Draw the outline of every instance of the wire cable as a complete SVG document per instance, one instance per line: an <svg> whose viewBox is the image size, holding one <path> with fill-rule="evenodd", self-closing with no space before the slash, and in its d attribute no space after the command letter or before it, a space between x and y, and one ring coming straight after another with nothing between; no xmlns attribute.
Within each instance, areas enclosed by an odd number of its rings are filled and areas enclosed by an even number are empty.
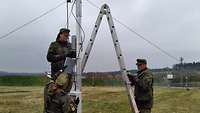
<svg viewBox="0 0 200 113"><path fill-rule="evenodd" d="M78 21L78 20L73 12L74 6L76 2L76 0L74 0L73 5L72 3L71 13L75 19L77 24L79 25L81 29L83 34L83 39L81 35L80 39L81 37L80 49L79 47L78 58L80 56L80 52L81 52L83 48L83 44L85 40L85 36L86 38L85 33L85 32L83 28L79 22Z"/></svg>
<svg viewBox="0 0 200 113"><path fill-rule="evenodd" d="M67 12L67 21L66 25L67 23L66 27L68 30L69 26L69 10L68 12L69 9L68 0L66 0L66 4Z"/></svg>
<svg viewBox="0 0 200 113"><path fill-rule="evenodd" d="M85 32L82 26L78 21L78 20L73 12L74 5L76 1L77 0L74 0L74 3L72 7L71 13L80 27L82 31L83 35L83 39L81 36L81 43L83 43L85 39L86 35L85 37Z"/></svg>
<svg viewBox="0 0 200 113"><path fill-rule="evenodd" d="M81 29L83 34L83 39L81 34L81 36L80 39L81 37L80 48L78 48L78 55L77 55L79 59L80 55L80 54L83 48L83 44L85 39L85 32L82 26L81 25L73 12L74 6L76 2L76 0L74 0L73 5L72 3L71 13L73 16L76 22ZM77 79L78 75L76 73L75 77L77 81ZM75 85L75 91L77 88L76 83ZM77 63L77 62L76 61L76 63Z"/></svg>
<svg viewBox="0 0 200 113"><path fill-rule="evenodd" d="M47 11L35 18L34 18L26 23L25 23L22 25L10 31L4 35L1 36L0 39L4 39L10 35L16 32L17 31L18 31L23 28L34 22L39 19L48 14L55 10L64 4L66 1L59 3L58 5L53 8L51 8L51 9Z"/></svg>
<svg viewBox="0 0 200 113"><path fill-rule="evenodd" d="M71 9L70 9L70 14L69 14L69 7L68 7L68 22L65 21L65 26L67 28L67 24L69 28L69 25L68 25L69 22L72 14L71 14ZM71 8L72 8L72 7Z"/></svg>
<svg viewBox="0 0 200 113"><path fill-rule="evenodd" d="M131 32L136 35L140 38L142 39L151 45L156 48L169 57L177 61L179 61L179 59L169 53L154 43L146 38L142 35L139 33L138 33L134 30L122 22L117 19L113 17L114 20L121 25L127 29ZM100 9L100 7L99 7L95 4L89 0L85 0L89 2L88 3L92 5L94 7Z"/></svg>
<svg viewBox="0 0 200 113"><path fill-rule="evenodd" d="M136 35L140 38L144 40L148 43L156 48L168 56L174 59L174 60L178 61L180 60L166 51L164 50L160 47L151 41L146 38L142 35L138 33L134 30L132 29L128 26L121 22L115 18L114 19L114 20L123 26Z"/></svg>

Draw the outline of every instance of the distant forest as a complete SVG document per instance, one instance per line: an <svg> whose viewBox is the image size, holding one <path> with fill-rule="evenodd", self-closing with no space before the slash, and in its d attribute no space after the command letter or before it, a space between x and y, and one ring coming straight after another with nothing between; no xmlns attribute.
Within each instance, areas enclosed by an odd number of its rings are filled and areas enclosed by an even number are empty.
<svg viewBox="0 0 200 113"><path fill-rule="evenodd" d="M154 75L154 84L160 86L186 86L184 85L191 86L196 86L200 87L200 62L195 62L191 63L176 64L171 68L165 67L167 68L155 69L151 69ZM46 83L47 79L44 74L45 73L11 73L0 71L0 85L43 85ZM120 71L114 71L112 72L87 72L83 73L83 84L87 86L92 86L104 85L113 86L120 86L124 84ZM127 70L130 72L136 76L137 70ZM169 74L173 75L173 79L168 80L167 75L169 75Z"/></svg>
<svg viewBox="0 0 200 113"><path fill-rule="evenodd" d="M187 63L179 64L175 64L173 67L173 69L177 70L180 69L195 70L200 70L200 62L194 62L192 63Z"/></svg>
<svg viewBox="0 0 200 113"><path fill-rule="evenodd" d="M191 83L187 86L200 86L200 62L195 62L191 63L176 64L171 68L165 67L167 68L155 69L151 69L154 75L154 83L157 85L163 85L165 86L170 84L173 86L184 86L187 82ZM122 77L120 71L116 71L114 72L91 72L85 73L83 74L84 78L88 81L94 81L98 80L105 81L105 80L110 81L121 81L122 83ZM174 75L173 78L173 80L168 81L167 76L167 75L171 74ZM137 70L127 70L130 72L135 75L137 72ZM96 84L92 82L92 84L93 84L95 85Z"/></svg>

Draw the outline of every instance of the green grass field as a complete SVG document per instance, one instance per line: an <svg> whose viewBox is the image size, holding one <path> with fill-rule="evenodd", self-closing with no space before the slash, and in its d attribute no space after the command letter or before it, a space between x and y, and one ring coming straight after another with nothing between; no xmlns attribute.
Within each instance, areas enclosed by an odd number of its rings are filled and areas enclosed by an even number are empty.
<svg viewBox="0 0 200 113"><path fill-rule="evenodd" d="M127 94L124 88L122 87L83 87L83 113L131 113L130 108L128 103ZM2 86L0 86L0 113L42 113L43 109L43 87L40 86L28 87ZM190 91L186 91L185 89L171 88L167 88L155 87L154 94L154 102L153 113L200 113L200 89L196 88L191 89Z"/></svg>

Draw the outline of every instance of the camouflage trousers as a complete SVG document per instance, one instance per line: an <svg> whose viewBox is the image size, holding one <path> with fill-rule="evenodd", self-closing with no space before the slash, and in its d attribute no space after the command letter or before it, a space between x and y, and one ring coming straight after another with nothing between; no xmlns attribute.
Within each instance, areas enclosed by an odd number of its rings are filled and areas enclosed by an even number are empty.
<svg viewBox="0 0 200 113"><path fill-rule="evenodd" d="M151 113L151 109L141 109L139 110L140 112L138 113Z"/></svg>

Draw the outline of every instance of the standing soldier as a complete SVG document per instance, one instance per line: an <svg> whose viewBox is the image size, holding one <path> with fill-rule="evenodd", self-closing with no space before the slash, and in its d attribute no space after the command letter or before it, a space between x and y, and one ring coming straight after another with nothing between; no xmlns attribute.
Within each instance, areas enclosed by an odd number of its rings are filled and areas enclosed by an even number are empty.
<svg viewBox="0 0 200 113"><path fill-rule="evenodd" d="M51 61L51 74L52 80L56 80L57 77L56 74L59 70L63 69L66 58L66 57L75 58L76 56L76 52L72 51L71 44L70 42L69 44L69 36L70 30L65 28L61 28L63 29L60 29L60 31L57 36L56 41L51 43L49 49L48 48L47 59L50 63Z"/></svg>
<svg viewBox="0 0 200 113"><path fill-rule="evenodd" d="M140 112L141 113L151 113L151 109L153 105L153 75L149 70L147 67L147 61L144 59L137 59L137 63L136 64L138 69L137 76L135 76L128 74L128 77L131 83L131 85L134 85L135 87L135 98L137 106Z"/></svg>

